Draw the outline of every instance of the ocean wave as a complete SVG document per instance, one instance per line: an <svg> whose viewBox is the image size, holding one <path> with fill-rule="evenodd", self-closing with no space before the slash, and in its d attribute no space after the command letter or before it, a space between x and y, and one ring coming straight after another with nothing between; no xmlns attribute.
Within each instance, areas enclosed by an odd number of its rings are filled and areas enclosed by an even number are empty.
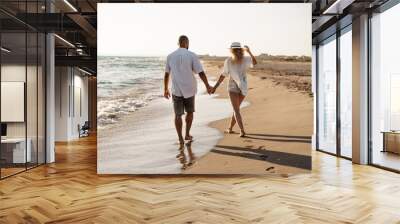
<svg viewBox="0 0 400 224"><path fill-rule="evenodd" d="M118 122L124 116L134 112L140 108L145 106L153 99L161 96L161 91L165 62L165 58L159 57L99 57L98 64L98 124L100 128Z"/></svg>
<svg viewBox="0 0 400 224"><path fill-rule="evenodd" d="M136 97L113 98L107 99L98 99L98 110L97 114L98 124L100 128L104 127L108 125L113 124L117 122L124 116L136 111L140 108L145 106L151 101L156 98L160 98L162 96L159 94L147 94L147 95L139 99Z"/></svg>

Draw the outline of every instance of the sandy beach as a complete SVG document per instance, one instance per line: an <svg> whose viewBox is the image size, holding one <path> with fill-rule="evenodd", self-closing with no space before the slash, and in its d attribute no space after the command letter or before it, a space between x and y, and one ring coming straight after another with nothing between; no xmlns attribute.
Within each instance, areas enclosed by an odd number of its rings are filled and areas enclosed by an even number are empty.
<svg viewBox="0 0 400 224"><path fill-rule="evenodd" d="M196 111L192 128L192 134L195 140L183 148L179 148L175 129L173 123L173 111L171 102L164 99L153 100L149 104L130 114L122 117L118 122L98 131L98 174L261 174L282 174L287 175L308 172L311 166L312 105L313 101L310 95L311 78L310 73L310 61L304 62L298 59L294 61L275 57L264 59L260 57L258 65L248 73L249 91L242 108L242 114L247 134L247 138L239 138L237 134L224 134L223 132L227 127L232 111L226 88L227 78L214 95L206 95L203 85L199 82L199 92L196 98ZM201 57L207 75L212 85L218 77L225 58L219 57Z"/></svg>
<svg viewBox="0 0 400 224"><path fill-rule="evenodd" d="M311 167L311 138L313 127L313 111L312 107L313 99L310 94L311 80L309 71L310 67L310 62L264 61L259 59L260 63L248 73L249 87L249 93L245 100L250 102L250 106L243 108L242 113L247 134L247 138L239 138L237 134L226 134L208 154L198 160L195 165L185 171L185 173L192 174L206 173L253 174L273 173L280 174L292 174L308 172ZM203 58L206 74L217 76L222 66L221 60ZM210 123L210 126L218 129L221 133L226 129L229 122L229 118ZM228 98L225 80L223 85L217 90L218 98ZM239 131L237 125L235 131Z"/></svg>

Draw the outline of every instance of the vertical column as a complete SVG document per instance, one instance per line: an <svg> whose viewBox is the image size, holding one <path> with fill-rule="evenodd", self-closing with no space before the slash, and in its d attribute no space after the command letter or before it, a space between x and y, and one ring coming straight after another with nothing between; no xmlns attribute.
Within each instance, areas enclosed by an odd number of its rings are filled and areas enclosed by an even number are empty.
<svg viewBox="0 0 400 224"><path fill-rule="evenodd" d="M92 76L94 77L90 76L88 82L88 95L89 93L88 100L88 104L89 104L88 108L88 112L89 114L88 119L90 123L90 131L92 132L96 132L97 130L97 81L96 77Z"/></svg>
<svg viewBox="0 0 400 224"><path fill-rule="evenodd" d="M314 108L313 113L313 128L312 145L312 149L315 150L317 149L316 143L316 139L317 135L316 136L317 128L317 119L316 121L317 113L316 115L317 111L317 82L316 84L317 78L317 49L316 45L312 45L312 84L313 102L314 106L312 107Z"/></svg>
<svg viewBox="0 0 400 224"><path fill-rule="evenodd" d="M368 57L368 17L367 13L353 19L352 31L353 29L352 38L352 64L353 62L352 71L353 75L352 82L352 93L353 97L352 102L352 148L353 146L352 154L353 162L360 164L368 164L368 78L369 74L368 67L369 60Z"/></svg>
<svg viewBox="0 0 400 224"><path fill-rule="evenodd" d="M341 157L341 90L340 86L341 82L341 69L340 54L341 56L340 47L340 41L341 31L337 29L336 34L336 154Z"/></svg>
<svg viewBox="0 0 400 224"><path fill-rule="evenodd" d="M54 142L55 128L55 45L54 34L48 33L46 36L46 163L51 163L55 161L55 146ZM54 7L51 1L46 1L46 12L54 12Z"/></svg>

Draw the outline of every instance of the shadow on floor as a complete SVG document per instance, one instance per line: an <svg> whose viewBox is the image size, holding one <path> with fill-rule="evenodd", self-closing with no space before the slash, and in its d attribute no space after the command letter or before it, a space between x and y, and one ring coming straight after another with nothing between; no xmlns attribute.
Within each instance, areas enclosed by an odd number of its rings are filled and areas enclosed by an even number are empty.
<svg viewBox="0 0 400 224"><path fill-rule="evenodd" d="M281 135L263 134L251 133L247 133L245 138L252 139L265 140L269 141L288 142L309 143L311 143L311 136L297 136Z"/></svg>
<svg viewBox="0 0 400 224"><path fill-rule="evenodd" d="M242 147L219 145L217 145L215 149L212 150L212 152L225 155L244 157L244 158L251 159L273 163L281 165L299 168L306 169L311 169L311 156L301 155L283 152L271 151L262 148L256 149L246 148Z"/></svg>

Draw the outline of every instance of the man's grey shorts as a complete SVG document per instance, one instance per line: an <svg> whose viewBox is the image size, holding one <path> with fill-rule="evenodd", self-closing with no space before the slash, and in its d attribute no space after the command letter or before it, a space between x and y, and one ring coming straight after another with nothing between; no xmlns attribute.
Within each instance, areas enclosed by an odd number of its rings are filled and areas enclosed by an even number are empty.
<svg viewBox="0 0 400 224"><path fill-rule="evenodd" d="M181 96L178 96L172 95L174 109L175 115L179 115L177 116L183 115L186 110L186 113L195 112L195 96L193 96L189 98L185 98Z"/></svg>

